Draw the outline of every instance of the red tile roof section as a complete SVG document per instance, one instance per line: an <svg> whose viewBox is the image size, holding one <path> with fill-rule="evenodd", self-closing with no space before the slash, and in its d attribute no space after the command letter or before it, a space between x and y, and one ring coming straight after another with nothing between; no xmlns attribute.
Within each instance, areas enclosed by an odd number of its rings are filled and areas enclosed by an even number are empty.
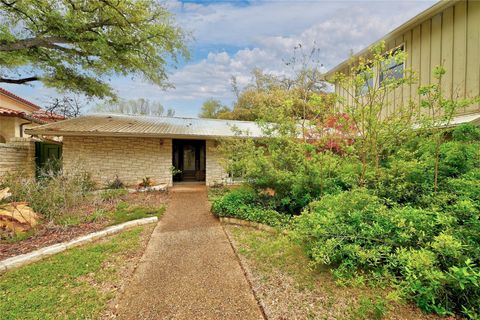
<svg viewBox="0 0 480 320"><path fill-rule="evenodd" d="M36 109L36 110L40 110L41 108L37 105L27 100L20 97L9 91L2 88L0 88L0 93L1 93L14 99Z"/></svg>
<svg viewBox="0 0 480 320"><path fill-rule="evenodd" d="M7 116L21 116L25 113L24 112L16 110L14 110L6 108L0 107L0 115Z"/></svg>
<svg viewBox="0 0 480 320"><path fill-rule="evenodd" d="M34 118L47 122L51 122L63 120L67 119L64 116L51 112L43 110L38 110L29 115L33 118Z"/></svg>
<svg viewBox="0 0 480 320"><path fill-rule="evenodd" d="M42 124L63 120L67 119L65 117L54 113L43 110L38 110L32 113L33 114L28 114L24 112L6 108L0 107L0 116L10 116L19 117L25 119Z"/></svg>

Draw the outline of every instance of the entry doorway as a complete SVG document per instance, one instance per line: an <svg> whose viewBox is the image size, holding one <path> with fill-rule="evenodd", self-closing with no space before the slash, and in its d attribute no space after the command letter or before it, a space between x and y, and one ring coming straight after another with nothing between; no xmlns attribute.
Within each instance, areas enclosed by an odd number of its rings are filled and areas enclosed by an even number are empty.
<svg viewBox="0 0 480 320"><path fill-rule="evenodd" d="M173 140L172 157L172 161L175 171L173 177L173 181L205 181L206 171L206 153L205 140L183 140L177 139Z"/></svg>
<svg viewBox="0 0 480 320"><path fill-rule="evenodd" d="M61 171L61 167L62 145L59 143L55 143L35 142L35 152L36 174L37 177L41 175L45 170L51 172L55 173Z"/></svg>

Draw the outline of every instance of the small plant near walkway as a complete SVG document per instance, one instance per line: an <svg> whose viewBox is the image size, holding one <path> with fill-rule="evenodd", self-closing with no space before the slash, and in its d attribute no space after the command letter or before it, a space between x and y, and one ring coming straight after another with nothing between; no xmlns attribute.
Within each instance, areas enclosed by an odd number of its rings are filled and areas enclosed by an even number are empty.
<svg viewBox="0 0 480 320"><path fill-rule="evenodd" d="M69 250L40 262L9 272L0 276L0 310L1 318L6 320L23 319L99 319L108 311L108 304L115 296L122 282L133 269L133 265L140 256L153 227L138 227L115 236L90 245Z"/></svg>
<svg viewBox="0 0 480 320"><path fill-rule="evenodd" d="M227 230L233 237L235 245L242 259L242 263L248 268L257 295L265 307L266 314L269 319L346 319L354 320L399 319L405 320L440 319L442 317L423 314L419 309L415 309L408 305L402 304L395 292L383 288L379 285L374 287L365 287L360 283L349 286L339 286L330 272L327 268L311 268L310 260L301 246L290 240L288 236L280 233L274 234L249 228L228 226Z"/></svg>

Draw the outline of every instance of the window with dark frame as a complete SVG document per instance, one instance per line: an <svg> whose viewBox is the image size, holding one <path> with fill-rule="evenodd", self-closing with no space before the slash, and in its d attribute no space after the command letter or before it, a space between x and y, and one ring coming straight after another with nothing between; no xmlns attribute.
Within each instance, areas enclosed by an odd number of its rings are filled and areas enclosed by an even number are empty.
<svg viewBox="0 0 480 320"><path fill-rule="evenodd" d="M404 78L404 61L398 61L393 57L400 51L404 51L404 46L402 45L392 51L390 59L386 60L382 72L380 73L380 77L379 81L380 85L387 80L398 80Z"/></svg>
<svg viewBox="0 0 480 320"><path fill-rule="evenodd" d="M393 57L400 51L404 51L404 44L386 53L391 57L384 62L384 67L378 76L377 80L376 82L374 77L370 77L366 79L364 84L356 89L356 96L362 96L369 92L367 91L372 88L376 85L381 85L387 80L393 79L394 80L402 79L404 76L404 61L398 61ZM367 77L366 72L362 72L365 74L365 78Z"/></svg>
<svg viewBox="0 0 480 320"><path fill-rule="evenodd" d="M362 86L356 88L356 95L358 96L362 96L369 92L367 91L371 89L372 89L374 85L374 78L367 75L366 72L361 72L360 74L363 76L365 81Z"/></svg>

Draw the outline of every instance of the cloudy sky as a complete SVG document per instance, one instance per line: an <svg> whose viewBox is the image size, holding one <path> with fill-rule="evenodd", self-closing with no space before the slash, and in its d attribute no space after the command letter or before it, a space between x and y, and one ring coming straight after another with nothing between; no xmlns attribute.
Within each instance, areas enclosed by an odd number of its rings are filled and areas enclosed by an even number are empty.
<svg viewBox="0 0 480 320"><path fill-rule="evenodd" d="M216 98L231 106L233 98L230 82L231 77L235 76L240 86L249 82L251 71L257 67L269 72L281 74L288 71L281 60L291 57L295 46L300 43L307 48L315 43L320 52L321 63L328 69L348 58L350 52L359 51L436 2L431 0L413 1L401 0L380 1L352 0L348 1L292 0L214 1L170 0L163 3L175 14L178 23L194 37L188 44L193 58L171 69L170 80L176 88L164 91L151 84L119 78L113 80L112 84L120 97L125 99L146 98L160 101L164 106L175 108L177 116L197 116L202 102L209 98ZM32 86L3 86L7 89L40 105L44 105L56 93L37 84Z"/></svg>

